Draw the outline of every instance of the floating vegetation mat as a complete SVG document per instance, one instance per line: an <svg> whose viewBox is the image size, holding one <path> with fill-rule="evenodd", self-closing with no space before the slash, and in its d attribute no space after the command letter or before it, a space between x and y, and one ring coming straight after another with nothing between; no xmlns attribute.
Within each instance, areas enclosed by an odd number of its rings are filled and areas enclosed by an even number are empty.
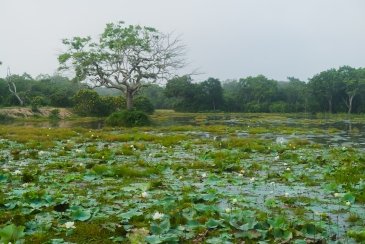
<svg viewBox="0 0 365 244"><path fill-rule="evenodd" d="M218 123L211 124L158 126L134 129L112 128L95 129L75 128L41 128L5 125L0 127L0 243L240 243L360 243L365 241L365 155L363 147L362 127L351 133L335 126L323 126L317 121L306 120L301 124L299 118L289 125L287 118L276 117L272 119L262 117L233 124Z"/></svg>

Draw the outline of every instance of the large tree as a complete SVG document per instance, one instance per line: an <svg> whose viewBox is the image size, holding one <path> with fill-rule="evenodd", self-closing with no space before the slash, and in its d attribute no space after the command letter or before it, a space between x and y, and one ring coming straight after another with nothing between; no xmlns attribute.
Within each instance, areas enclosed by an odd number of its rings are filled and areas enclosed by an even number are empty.
<svg viewBox="0 0 365 244"><path fill-rule="evenodd" d="M127 26L122 22L108 24L98 40L94 41L89 37L76 37L62 41L69 49L58 57L62 69L74 68L76 81L85 81L92 82L95 87L101 87L114 88L122 91L126 99L127 110L133 108L133 98L142 87L149 83L153 83L162 79L167 79L171 77L176 69L183 67L184 63L183 56L184 48L181 44L179 38L172 38L171 35L164 34L153 28L136 25L131 25Z"/></svg>
<svg viewBox="0 0 365 244"><path fill-rule="evenodd" d="M352 111L353 103L353 101L356 95L364 91L365 83L365 73L363 68L356 69L349 66L343 66L338 69L339 76L342 81L343 82L345 87L346 99L344 99L345 104L347 108L347 112L349 115Z"/></svg>
<svg viewBox="0 0 365 244"><path fill-rule="evenodd" d="M325 71L323 71L318 74L317 74L310 79L308 84L310 89L312 93L317 99L319 102L323 98L325 99L328 105L328 112L331 113L333 112L333 102L336 95L340 93L343 89L343 83L342 83L337 70L333 68Z"/></svg>
<svg viewBox="0 0 365 244"><path fill-rule="evenodd" d="M212 110L214 111L223 107L223 90L221 84L221 83L218 79L212 78L210 78L200 84L202 92L202 96L207 110Z"/></svg>

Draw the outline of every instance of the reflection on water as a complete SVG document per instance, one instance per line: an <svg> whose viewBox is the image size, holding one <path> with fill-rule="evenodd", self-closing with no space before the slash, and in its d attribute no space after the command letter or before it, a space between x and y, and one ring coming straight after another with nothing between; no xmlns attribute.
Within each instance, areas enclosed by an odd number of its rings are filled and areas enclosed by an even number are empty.
<svg viewBox="0 0 365 244"><path fill-rule="evenodd" d="M49 120L51 121L33 122L23 122L25 121L11 123L12 125L17 126L37 127L40 128L51 128L49 127L56 128L71 128L78 127L92 129L102 129L104 126L104 120L96 120L84 122L77 121L57 120Z"/></svg>

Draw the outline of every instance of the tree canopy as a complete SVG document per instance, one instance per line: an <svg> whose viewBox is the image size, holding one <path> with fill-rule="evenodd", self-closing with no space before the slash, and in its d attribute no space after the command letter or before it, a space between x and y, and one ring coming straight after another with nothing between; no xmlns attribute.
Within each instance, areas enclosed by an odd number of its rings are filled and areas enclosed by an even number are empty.
<svg viewBox="0 0 365 244"><path fill-rule="evenodd" d="M126 99L127 109L133 108L133 98L142 87L149 83L153 83L159 80L171 78L176 70L184 66L184 58L183 60L184 47L178 38L173 38L168 34L164 34L153 28L136 25L125 25L124 22L107 24L105 29L98 40L94 41L91 37L77 37L63 40L63 44L67 47L67 51L60 55L58 59L62 69L68 69L72 68L75 72L77 82L86 80L92 82L95 87L101 86L109 88L114 88L122 91Z"/></svg>

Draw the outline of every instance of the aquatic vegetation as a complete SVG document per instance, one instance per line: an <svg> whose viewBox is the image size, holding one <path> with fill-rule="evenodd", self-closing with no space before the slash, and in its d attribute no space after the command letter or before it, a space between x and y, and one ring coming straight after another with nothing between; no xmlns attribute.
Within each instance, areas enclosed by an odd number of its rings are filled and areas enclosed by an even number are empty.
<svg viewBox="0 0 365 244"><path fill-rule="evenodd" d="M297 121L289 126L285 115L272 115L206 114L197 117L193 114L186 114L195 124L187 126L161 126L133 128L129 129L108 127L101 129L69 128L41 128L6 125L0 128L0 235L1 241L23 241L27 243L67 242L80 243L90 242L103 243L222 243L239 242L256 243L261 242L304 243L329 242L333 241L354 243L363 241L365 217L365 154L361 146L345 144L354 138L354 134L344 132L339 128L329 131L333 126L322 128L323 122L315 120ZM161 120L168 121L168 115L159 114ZM184 120L184 114L175 114L171 114ZM276 138L282 138L286 143L278 143ZM227 120L233 124L227 127ZM215 124L208 124L212 119Z"/></svg>

